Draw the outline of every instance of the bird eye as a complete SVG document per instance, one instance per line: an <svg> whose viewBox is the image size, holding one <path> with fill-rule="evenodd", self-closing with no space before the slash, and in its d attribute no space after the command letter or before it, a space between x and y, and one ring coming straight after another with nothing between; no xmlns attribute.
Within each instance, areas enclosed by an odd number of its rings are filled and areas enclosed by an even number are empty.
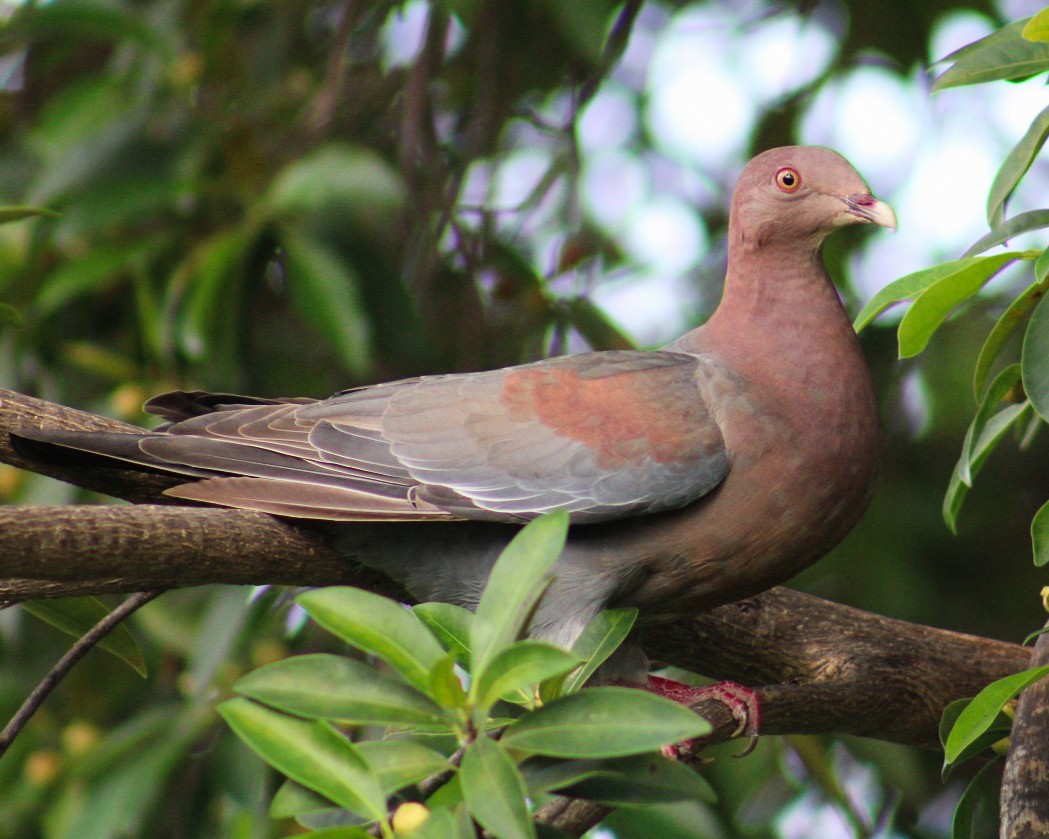
<svg viewBox="0 0 1049 839"><path fill-rule="evenodd" d="M801 178L796 169L789 167L784 167L777 171L775 178L776 185L784 192L793 192L797 190L801 183Z"/></svg>

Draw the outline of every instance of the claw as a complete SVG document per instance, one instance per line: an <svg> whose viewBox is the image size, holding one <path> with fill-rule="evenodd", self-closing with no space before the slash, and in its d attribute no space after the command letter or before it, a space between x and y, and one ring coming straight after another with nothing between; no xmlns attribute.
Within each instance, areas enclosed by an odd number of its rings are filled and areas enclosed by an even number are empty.
<svg viewBox="0 0 1049 839"><path fill-rule="evenodd" d="M745 735L750 737L750 744L741 752L733 757L741 758L750 755L757 745L761 718L759 696L754 690L734 682L725 681L699 688L690 686L662 677L650 676L644 688L649 691L690 707L702 701L713 699L727 706L738 725L731 736L736 737ZM663 749L665 756L680 758L691 755L692 741L686 741Z"/></svg>

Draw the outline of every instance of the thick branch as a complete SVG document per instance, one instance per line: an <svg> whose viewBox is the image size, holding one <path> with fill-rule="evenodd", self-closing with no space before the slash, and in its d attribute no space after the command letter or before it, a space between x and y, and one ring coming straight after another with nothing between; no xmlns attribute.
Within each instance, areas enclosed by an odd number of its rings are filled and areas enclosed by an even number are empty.
<svg viewBox="0 0 1049 839"><path fill-rule="evenodd" d="M1015 645L905 623L781 588L680 622L648 628L644 645L655 658L706 675L761 687L764 733L811 732L849 733L906 743L933 745L941 709L954 699L975 694L985 683L1027 667L1028 652ZM123 591L216 583L271 583L295 585L351 584L393 594L396 588L378 573L364 570L339 557L316 533L256 513L191 507L0 507L0 575L7 600L81 593ZM127 426L0 390L0 429L24 426L125 430ZM120 497L156 501L165 483L129 472L47 465L47 474ZM702 712L716 723L715 739L723 739L736 726L716 703ZM16 453L0 434L0 461L37 470Z"/></svg>
<svg viewBox="0 0 1049 839"><path fill-rule="evenodd" d="M1004 839L1038 839L1049 835L1049 679L1044 678L1020 693L1001 788L1001 823L1000 836ZM1043 633L1036 641L1030 667L1049 665L1049 633Z"/></svg>
<svg viewBox="0 0 1049 839"><path fill-rule="evenodd" d="M174 503L162 494L162 490L181 482L172 477L125 470L31 461L15 450L7 431L23 428L39 428L98 431L136 432L142 429L124 423L24 395L10 390L0 389L0 462L49 476L103 494L137 503Z"/></svg>

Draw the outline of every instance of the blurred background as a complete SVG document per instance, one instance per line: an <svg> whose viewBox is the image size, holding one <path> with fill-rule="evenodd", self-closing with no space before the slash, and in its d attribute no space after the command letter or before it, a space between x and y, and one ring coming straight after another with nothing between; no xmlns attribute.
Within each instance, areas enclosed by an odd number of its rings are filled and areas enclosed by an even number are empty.
<svg viewBox="0 0 1049 839"><path fill-rule="evenodd" d="M1042 80L928 92L937 59L1042 5L1035 2L727 2L504 0L261 2L254 0L0 2L0 204L45 206L61 214L0 225L0 385L138 423L145 398L173 387L317 397L355 385L423 373L485 369L564 352L662 344L707 318L719 298L729 194L743 162L763 148L792 143L820 143L840 150L897 211L900 232L848 229L828 243L827 261L852 312L893 278L959 255L986 230L983 204L998 165L1048 100ZM275 594L216 588L169 593L131 621L151 669L146 682L104 651L91 652L0 764L0 837L285 836L297 829L265 815L274 780L216 720L211 705L244 670L283 655L333 644L274 604ZM1002 447L980 476L953 536L940 518L941 500L974 407L970 375L981 341L1022 279L1006 271L916 359L898 363L891 311L861 336L879 388L888 435L881 484L867 517L841 547L792 584L819 595L903 619L1016 641L1043 623L1038 593L1046 578L1030 564L1029 521L1049 493L1046 442ZM872 741L769 738L746 761L717 760L708 770L721 802L619 813L602 829L621 837L945 837L966 776L941 784L938 755ZM0 614L0 716L8 717L68 644L67 637L15 608ZM57 503L103 499L0 465L0 503ZM1037 160L1012 205L1028 210L1049 187L1049 165Z"/></svg>

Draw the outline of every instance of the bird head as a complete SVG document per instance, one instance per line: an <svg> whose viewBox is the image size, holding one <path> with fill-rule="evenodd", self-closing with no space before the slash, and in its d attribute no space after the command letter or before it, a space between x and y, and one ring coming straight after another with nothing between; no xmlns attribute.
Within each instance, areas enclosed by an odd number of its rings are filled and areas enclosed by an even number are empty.
<svg viewBox="0 0 1049 839"><path fill-rule="evenodd" d="M872 223L895 230L896 221L893 209L873 196L868 186L847 160L835 152L821 147L792 146L771 149L752 159L741 173L732 200L730 229L745 247L781 244L818 248L828 234L845 225Z"/></svg>

